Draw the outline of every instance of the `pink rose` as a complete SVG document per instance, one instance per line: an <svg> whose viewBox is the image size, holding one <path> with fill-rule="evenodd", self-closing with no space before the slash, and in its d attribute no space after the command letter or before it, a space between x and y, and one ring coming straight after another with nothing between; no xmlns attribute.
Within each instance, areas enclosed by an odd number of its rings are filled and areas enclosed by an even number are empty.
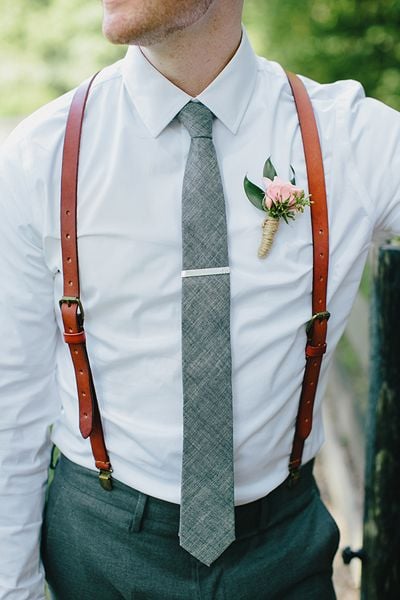
<svg viewBox="0 0 400 600"><path fill-rule="evenodd" d="M265 190L265 205L269 210L275 202L275 204L289 200L289 205L294 207L297 198L301 196L304 192L303 190L288 182L283 180L277 176L275 176L273 181L270 179L265 177L263 178Z"/></svg>

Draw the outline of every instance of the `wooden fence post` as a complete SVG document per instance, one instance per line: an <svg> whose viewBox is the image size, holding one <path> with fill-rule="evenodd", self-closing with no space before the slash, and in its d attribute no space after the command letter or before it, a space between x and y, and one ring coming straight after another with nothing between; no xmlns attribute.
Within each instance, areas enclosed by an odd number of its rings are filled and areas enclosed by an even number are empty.
<svg viewBox="0 0 400 600"><path fill-rule="evenodd" d="M379 249L371 308L371 351L370 398L368 426L363 548L365 556L362 572L362 600L382 600L400 598L400 246L386 244Z"/></svg>

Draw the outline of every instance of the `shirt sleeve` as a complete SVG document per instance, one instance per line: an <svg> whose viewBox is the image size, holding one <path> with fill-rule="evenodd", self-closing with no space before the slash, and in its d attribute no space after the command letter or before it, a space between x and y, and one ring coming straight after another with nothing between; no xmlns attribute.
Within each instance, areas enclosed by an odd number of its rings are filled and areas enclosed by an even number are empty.
<svg viewBox="0 0 400 600"><path fill-rule="evenodd" d="M342 148L345 148L347 176L351 179L353 188L357 191L369 213L371 217L374 233L386 232L392 234L400 234L400 113L379 101L365 96L362 86L356 82L348 82L347 89L339 104L339 119L344 127L340 129Z"/></svg>
<svg viewBox="0 0 400 600"><path fill-rule="evenodd" d="M55 384L55 353L57 334L53 298L53 276L45 264L40 235L33 223L32 213L40 193L40 186L31 186L22 144L11 139L3 147L0 153L0 339L0 555L0 600L44 600L43 570L40 564L39 542L50 452L50 439L49 428L60 409Z"/></svg>

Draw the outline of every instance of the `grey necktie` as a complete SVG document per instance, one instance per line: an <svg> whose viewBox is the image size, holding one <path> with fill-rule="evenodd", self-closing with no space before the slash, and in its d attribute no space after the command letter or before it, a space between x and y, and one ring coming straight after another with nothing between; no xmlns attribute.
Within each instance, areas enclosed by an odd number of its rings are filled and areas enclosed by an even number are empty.
<svg viewBox="0 0 400 600"><path fill-rule="evenodd" d="M182 274L182 355L184 407L183 412L184 429L180 521L180 545L207 566L216 560L235 538L233 467L231 359L230 338L230 283L224 194L212 136L213 114L201 103L189 102L180 112L177 117L191 135L191 143L183 181L182 206L183 269Z"/></svg>

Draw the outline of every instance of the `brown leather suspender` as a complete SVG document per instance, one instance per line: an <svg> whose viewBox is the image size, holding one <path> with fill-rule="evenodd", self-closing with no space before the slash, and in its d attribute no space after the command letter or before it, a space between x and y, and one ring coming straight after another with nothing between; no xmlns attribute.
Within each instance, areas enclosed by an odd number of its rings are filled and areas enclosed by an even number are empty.
<svg viewBox="0 0 400 600"><path fill-rule="evenodd" d="M64 339L69 346L75 373L79 403L79 425L82 436L90 439L93 454L101 485L108 490L112 489L111 476L112 470L105 444L102 425L86 347L84 327L84 312L80 297L77 233L77 191L80 141L85 108L89 91L95 76L78 88L72 100L66 127L62 163L61 188L61 236L64 288L64 295L59 302L64 326ZM287 73L294 97L299 119L306 161L309 191L312 200L311 211L313 243L313 271L312 316L306 327L307 340L305 352L306 363L291 455L289 465L289 472L293 481L297 479L301 464L304 442L311 432L314 402L323 354L326 350L327 321L329 317L326 307L326 299L329 251L327 202L322 157L317 127L311 103L304 85L296 75Z"/></svg>
<svg viewBox="0 0 400 600"><path fill-rule="evenodd" d="M294 479L298 476L305 440L311 434L314 402L323 354L326 350L327 321L330 315L326 307L326 302L329 260L329 232L326 190L322 155L317 127L311 102L303 82L295 74L287 72L287 76L293 93L298 114L305 156L309 191L312 200L311 213L313 244L313 276L312 299L312 316L306 327L307 340L305 352L306 358L306 363L292 449L289 464L289 473Z"/></svg>
<svg viewBox="0 0 400 600"><path fill-rule="evenodd" d="M62 162L61 189L61 238L64 286L60 305L64 328L64 339L69 346L75 373L79 403L79 425L82 436L90 439L96 467L100 470L100 482L105 489L111 489L111 466L105 445L102 424L86 347L84 327L84 312L80 298L79 272L77 238L77 196L79 155L83 118L90 87L95 77L91 81L80 86L74 95L68 117L65 134Z"/></svg>

